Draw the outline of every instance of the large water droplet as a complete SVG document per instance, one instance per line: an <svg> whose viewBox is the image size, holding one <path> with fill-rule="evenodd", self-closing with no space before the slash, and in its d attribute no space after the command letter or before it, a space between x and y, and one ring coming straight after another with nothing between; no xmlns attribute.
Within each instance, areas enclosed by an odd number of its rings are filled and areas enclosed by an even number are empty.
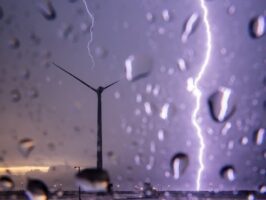
<svg viewBox="0 0 266 200"><path fill-rule="evenodd" d="M49 191L45 183L40 180L34 179L29 179L27 184L26 195L28 199L29 200L48 200L49 192Z"/></svg>
<svg viewBox="0 0 266 200"><path fill-rule="evenodd" d="M11 95L11 101L14 102L19 102L21 99L21 95L19 90L15 89L13 91L12 89L10 93Z"/></svg>
<svg viewBox="0 0 266 200"><path fill-rule="evenodd" d="M183 32L181 37L181 41L184 43L187 42L188 38L195 32L199 24L200 18L198 14L197 13L193 13L186 21L184 25Z"/></svg>
<svg viewBox="0 0 266 200"><path fill-rule="evenodd" d="M232 116L236 109L234 98L232 96L232 90L224 87L221 87L221 88L210 96L208 100L209 105L210 109L210 112L214 120L218 122L223 122L227 120Z"/></svg>
<svg viewBox="0 0 266 200"><path fill-rule="evenodd" d="M251 20L249 26L249 30L251 37L255 38L259 38L263 36L265 34L266 26L266 17L262 15L256 17Z"/></svg>
<svg viewBox="0 0 266 200"><path fill-rule="evenodd" d="M264 141L265 136L266 132L265 134L265 129L263 128L261 128L257 130L254 134L254 143L257 145L262 145Z"/></svg>
<svg viewBox="0 0 266 200"><path fill-rule="evenodd" d="M10 177L6 176L1 176L0 179L0 188L4 190L12 190L14 187L14 183L12 179Z"/></svg>
<svg viewBox="0 0 266 200"><path fill-rule="evenodd" d="M54 20L56 17L56 13L51 1L49 0L44 0L43 2L38 4L38 9L39 11L46 20Z"/></svg>
<svg viewBox="0 0 266 200"><path fill-rule="evenodd" d="M151 58L149 56L143 55L131 55L125 60L126 76L126 77L128 81L136 81L140 79L148 76L151 72L153 67L153 63Z"/></svg>
<svg viewBox="0 0 266 200"><path fill-rule="evenodd" d="M189 164L189 158L186 154L182 153L178 153L175 155L174 156L171 161L171 167L173 175L173 176L175 179L179 179L185 172Z"/></svg>
<svg viewBox="0 0 266 200"><path fill-rule="evenodd" d="M236 178L236 173L234 167L230 165L226 165L228 166L225 166L221 169L220 174L222 177L223 178L228 181L234 181Z"/></svg>
<svg viewBox="0 0 266 200"><path fill-rule="evenodd" d="M24 157L28 157L30 153L31 153L35 146L34 141L32 139L28 138L25 138L19 141L19 150Z"/></svg>
<svg viewBox="0 0 266 200"><path fill-rule="evenodd" d="M79 187L81 187L82 190L88 192L107 192L110 184L110 180L107 171L98 169L90 168L92 169L85 169L80 172L76 175L76 181Z"/></svg>

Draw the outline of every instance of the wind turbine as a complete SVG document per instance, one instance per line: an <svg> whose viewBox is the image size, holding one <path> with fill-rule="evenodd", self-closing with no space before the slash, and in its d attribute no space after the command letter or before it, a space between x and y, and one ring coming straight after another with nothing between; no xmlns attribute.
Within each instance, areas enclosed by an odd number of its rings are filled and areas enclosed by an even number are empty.
<svg viewBox="0 0 266 200"><path fill-rule="evenodd" d="M97 169L102 170L103 166L102 155L102 95L103 91L117 83L119 81L116 81L104 87L100 86L96 89L91 86L71 73L66 70L62 67L54 63L53 63L55 66L61 70L77 80L81 83L89 88L97 94L98 103L97 116Z"/></svg>

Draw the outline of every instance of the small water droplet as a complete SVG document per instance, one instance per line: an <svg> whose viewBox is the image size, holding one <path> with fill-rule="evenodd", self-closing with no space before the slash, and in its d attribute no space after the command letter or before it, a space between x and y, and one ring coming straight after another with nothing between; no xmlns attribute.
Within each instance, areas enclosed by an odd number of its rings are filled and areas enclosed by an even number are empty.
<svg viewBox="0 0 266 200"><path fill-rule="evenodd" d="M14 187L15 186L13 180L8 176L1 176L0 179L0 187L1 189L6 191L8 190L12 190Z"/></svg>
<svg viewBox="0 0 266 200"><path fill-rule="evenodd" d="M146 114L150 116L154 113L154 109L153 104L152 106L150 102L144 102L144 107Z"/></svg>
<svg viewBox="0 0 266 200"><path fill-rule="evenodd" d="M210 96L208 100L209 105L210 109L210 112L214 120L218 122L223 122L227 120L232 116L236 109L236 107L232 93L232 90L224 87L221 87L221 88Z"/></svg>
<svg viewBox="0 0 266 200"><path fill-rule="evenodd" d="M169 22L170 20L170 14L169 10L165 9L162 11L162 17L165 22Z"/></svg>
<svg viewBox="0 0 266 200"><path fill-rule="evenodd" d="M180 59L177 59L177 66L179 70L183 72L186 71L187 71L187 65L186 61L182 58L178 58Z"/></svg>
<svg viewBox="0 0 266 200"><path fill-rule="evenodd" d="M48 188L45 183L40 180L34 179L29 179L27 184L26 195L29 200L48 200L49 191Z"/></svg>
<svg viewBox="0 0 266 200"><path fill-rule="evenodd" d="M11 95L11 101L14 102L19 102L21 99L21 95L19 90L15 89L13 89L13 91L12 89L10 93Z"/></svg>
<svg viewBox="0 0 266 200"><path fill-rule="evenodd" d="M146 18L148 22L153 22L154 21L154 17L152 13L148 12L147 14L146 12Z"/></svg>
<svg viewBox="0 0 266 200"><path fill-rule="evenodd" d="M35 88L30 88L28 91L28 96L33 99L37 98L39 95L38 90Z"/></svg>
<svg viewBox="0 0 266 200"><path fill-rule="evenodd" d="M67 39L70 38L73 30L73 27L69 24L63 23L59 28L58 33L59 37L63 39Z"/></svg>
<svg viewBox="0 0 266 200"><path fill-rule="evenodd" d="M230 165L226 165L228 166L225 166L221 169L220 174L222 177L223 178L228 181L234 181L236 178L236 173L234 167Z"/></svg>
<svg viewBox="0 0 266 200"><path fill-rule="evenodd" d="M175 106L171 103L165 103L162 107L160 113L160 117L164 120L170 119L169 118L174 116L175 112Z"/></svg>
<svg viewBox="0 0 266 200"><path fill-rule="evenodd" d="M183 32L181 37L181 41L184 43L186 43L188 39L191 35L192 34L195 32L199 24L200 18L198 14L197 13L193 13L186 21L184 25Z"/></svg>
<svg viewBox="0 0 266 200"><path fill-rule="evenodd" d="M262 145L265 139L264 140L265 136L265 133L266 135L265 130L264 128L261 128L257 130L254 134L254 143L257 145Z"/></svg>
<svg viewBox="0 0 266 200"><path fill-rule="evenodd" d="M249 30L251 37L255 38L259 38L263 36L265 34L266 26L266 17L262 15L255 17L250 21L249 28Z"/></svg>
<svg viewBox="0 0 266 200"><path fill-rule="evenodd" d="M158 131L158 137L159 141L164 141L165 137L165 131L161 129Z"/></svg>
<svg viewBox="0 0 266 200"><path fill-rule="evenodd" d="M151 58L149 56L143 55L131 55L125 60L126 76L126 77L128 81L136 81L140 79L148 76L151 72L153 67L153 63Z"/></svg>
<svg viewBox="0 0 266 200"><path fill-rule="evenodd" d="M96 56L100 58L105 58L108 54L107 50L102 47L96 47L95 52Z"/></svg>
<svg viewBox="0 0 266 200"><path fill-rule="evenodd" d="M234 15L236 11L236 7L234 5L230 5L227 10L227 13L230 15Z"/></svg>
<svg viewBox="0 0 266 200"><path fill-rule="evenodd" d="M21 153L24 157L28 157L30 153L31 153L35 146L34 141L32 139L28 138L25 138L19 141L19 149Z"/></svg>
<svg viewBox="0 0 266 200"><path fill-rule="evenodd" d="M246 137L242 137L240 141L241 145L247 145L248 143L248 138Z"/></svg>
<svg viewBox="0 0 266 200"><path fill-rule="evenodd" d="M44 0L43 2L38 4L38 6L37 6L39 11L43 17L47 20L54 20L56 17L56 12L53 6L51 1L49 0Z"/></svg>
<svg viewBox="0 0 266 200"><path fill-rule="evenodd" d="M8 42L9 46L13 49L16 49L20 47L20 42L18 38L14 37L10 38Z"/></svg>
<svg viewBox="0 0 266 200"><path fill-rule="evenodd" d="M228 131L231 129L232 125L230 122L227 122L222 129L221 132L222 135L227 135Z"/></svg>
<svg viewBox="0 0 266 200"><path fill-rule="evenodd" d="M56 194L56 197L61 198L63 197L64 193L65 192L61 189L57 190L55 194Z"/></svg>
<svg viewBox="0 0 266 200"><path fill-rule="evenodd" d="M143 184L142 190L142 194L143 198L149 198L156 197L158 195L157 190L150 184L152 183L146 182Z"/></svg>
<svg viewBox="0 0 266 200"><path fill-rule="evenodd" d="M174 179L179 179L185 172L189 164L189 159L187 155L183 153L176 153L178 154L174 155L171 161L171 167Z"/></svg>
<svg viewBox="0 0 266 200"><path fill-rule="evenodd" d="M262 194L266 194L266 185L260 185L259 188L259 192Z"/></svg>
<svg viewBox="0 0 266 200"><path fill-rule="evenodd" d="M85 169L79 172L76 176L76 181L78 185L79 186L80 186L83 191L90 192L107 192L110 182L109 176L107 172L108 171L97 169L92 168L90 169Z"/></svg>

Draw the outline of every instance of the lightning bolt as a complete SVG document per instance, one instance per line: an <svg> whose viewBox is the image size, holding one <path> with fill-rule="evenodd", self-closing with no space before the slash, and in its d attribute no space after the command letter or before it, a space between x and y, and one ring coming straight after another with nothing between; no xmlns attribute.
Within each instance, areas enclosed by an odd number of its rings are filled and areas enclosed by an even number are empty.
<svg viewBox="0 0 266 200"><path fill-rule="evenodd" d="M83 0L83 1L86 11L88 14L91 20L91 25L89 30L90 34L90 38L87 45L88 53L91 59L92 63L92 69L95 65L95 61L93 56L91 52L91 44L93 41L93 30L95 21L94 18L93 14L91 12L88 7L86 0Z"/></svg>
<svg viewBox="0 0 266 200"><path fill-rule="evenodd" d="M200 147L199 150L198 158L199 164L199 168L197 172L196 183L196 190L199 191L201 187L201 180L202 174L205 168L203 159L205 146L204 137L203 137L201 128L199 122L197 121L197 117L200 109L200 105L202 93L198 85L208 65L210 58L212 47L211 42L212 44L212 39L211 35L210 26L208 19L208 9L206 5L205 0L198 0L200 1L200 5L203 12L203 23L205 27L206 31L206 52L203 63L202 64L200 68L200 70L195 79L193 85L193 95L195 96L196 100L196 106L192 114L192 122L196 130L197 137L199 138Z"/></svg>

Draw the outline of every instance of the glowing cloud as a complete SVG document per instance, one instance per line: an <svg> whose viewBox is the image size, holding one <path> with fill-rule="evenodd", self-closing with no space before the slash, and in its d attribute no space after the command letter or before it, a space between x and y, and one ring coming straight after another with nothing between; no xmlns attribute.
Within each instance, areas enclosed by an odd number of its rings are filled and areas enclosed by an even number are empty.
<svg viewBox="0 0 266 200"><path fill-rule="evenodd" d="M86 11L88 14L91 20L90 31L89 29L90 34L90 38L87 45L88 52L92 62L92 69L95 65L95 63L94 58L91 52L91 44L93 41L93 30L95 21L94 18L93 14L91 13L88 7L86 0L83 0L83 2L85 6Z"/></svg>
<svg viewBox="0 0 266 200"><path fill-rule="evenodd" d="M205 55L204 60L200 68L200 70L193 82L193 88L192 92L196 99L196 106L192 114L192 121L194 128L195 126L197 137L199 138L199 142L200 146L198 155L199 167L198 172L197 170L196 185L196 190L199 191L201 187L201 178L205 167L204 164L204 160L203 156L205 147L204 136L203 138L202 131L200 125L197 120L197 117L200 109L200 105L202 93L199 87L199 83L202 78L207 67L209 62L211 53L212 45L212 40L209 21L208 20L208 8L207 8L205 0L198 0L200 1L200 5L203 12L203 23L205 27L206 33L206 51Z"/></svg>

